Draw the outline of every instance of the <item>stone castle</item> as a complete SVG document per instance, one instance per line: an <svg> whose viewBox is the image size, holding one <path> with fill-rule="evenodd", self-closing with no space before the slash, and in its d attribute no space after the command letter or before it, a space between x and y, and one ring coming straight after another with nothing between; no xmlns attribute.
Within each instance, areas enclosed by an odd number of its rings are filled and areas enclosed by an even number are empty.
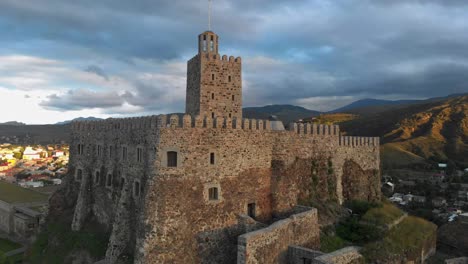
<svg viewBox="0 0 468 264"><path fill-rule="evenodd" d="M303 250L319 248L319 229L317 209L302 206L311 200L325 202L332 200L341 203L350 199L373 200L380 198L379 138L343 137L337 125L289 124L288 129L269 120L242 119L242 59L218 55L219 38L215 33L208 31L198 36L198 54L188 62L186 112L183 117L177 115L167 116L163 115L89 122L76 122L72 124L69 188L73 189L74 209L72 230L80 230L91 220L100 222L110 234L105 263L121 263L124 258L136 263L308 263Z"/></svg>

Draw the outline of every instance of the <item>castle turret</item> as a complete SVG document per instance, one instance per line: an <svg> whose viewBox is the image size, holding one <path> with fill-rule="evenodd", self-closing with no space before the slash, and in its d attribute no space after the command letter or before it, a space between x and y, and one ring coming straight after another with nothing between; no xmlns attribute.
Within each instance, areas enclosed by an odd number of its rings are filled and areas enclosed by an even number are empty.
<svg viewBox="0 0 468 264"><path fill-rule="evenodd" d="M229 57L225 55L221 57L218 53L219 43L219 37L213 31L207 31L199 35L198 39L199 51L197 55L188 61L187 77L186 114L208 116L213 118L218 117L237 118L242 119L242 70L240 58Z"/></svg>
<svg viewBox="0 0 468 264"><path fill-rule="evenodd" d="M219 37L214 32L210 31L205 31L205 32L199 35L199 54L205 53L209 53L218 54L218 43Z"/></svg>

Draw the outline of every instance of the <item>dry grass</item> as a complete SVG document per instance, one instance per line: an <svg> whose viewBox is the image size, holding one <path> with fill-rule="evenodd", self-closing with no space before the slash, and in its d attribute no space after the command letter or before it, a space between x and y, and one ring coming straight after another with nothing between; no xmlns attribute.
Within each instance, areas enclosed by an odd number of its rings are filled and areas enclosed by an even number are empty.
<svg viewBox="0 0 468 264"><path fill-rule="evenodd" d="M4 201L8 203L21 203L42 202L46 202L48 198L47 195L28 189L23 188L16 185L0 181L0 200Z"/></svg>

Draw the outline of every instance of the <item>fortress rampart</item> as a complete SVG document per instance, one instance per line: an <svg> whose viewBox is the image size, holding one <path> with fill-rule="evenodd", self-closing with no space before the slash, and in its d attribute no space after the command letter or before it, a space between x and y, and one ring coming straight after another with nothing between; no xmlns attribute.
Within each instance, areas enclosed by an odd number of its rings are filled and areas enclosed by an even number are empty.
<svg viewBox="0 0 468 264"><path fill-rule="evenodd" d="M341 201L354 198L371 199L378 197L379 173L378 140L374 138L352 137L341 137L338 125L292 124L289 130L272 130L269 120L225 118L215 118L186 115L161 115L138 118L114 119L99 121L76 122L72 124L72 158L70 170L74 175L80 191L76 206L73 227L77 231L91 214L113 231L107 256L109 260L114 260L124 252L132 252L132 248L144 248L143 252L136 252L137 263L154 263L175 261L217 263L231 263L228 259L236 259L237 247L230 247L228 242L245 232L248 228L240 224L238 215L247 213L249 204L255 204L255 215L257 220L265 222L288 213L301 201L316 197ZM167 152L177 152L177 167L167 167ZM218 188L219 200L214 203L207 198L209 188ZM186 254L182 258L178 254L178 248L185 248ZM78 168L83 175L81 180L76 180ZM211 153L215 158L215 164L209 163ZM79 144L84 147L81 154L77 153ZM151 253L151 248L160 248L160 252ZM101 178L96 179L98 171ZM148 228L155 230L148 233Z"/></svg>
<svg viewBox="0 0 468 264"><path fill-rule="evenodd" d="M90 218L102 224L111 234L106 253L106 262L115 263L129 255L137 263L243 263L285 263L287 247L293 244L315 248L319 242L316 209L288 218L299 205L309 205L315 202L342 202L355 199L376 200L380 197L379 138L341 136L339 125L291 123L287 130L266 120L242 119L242 58L218 54L218 36L209 30L198 36L198 54L188 61L186 110L184 115L165 115L97 121L73 122L71 131L68 195L74 202L73 230L81 230ZM280 254L268 256L270 249ZM247 252L256 252L254 258Z"/></svg>

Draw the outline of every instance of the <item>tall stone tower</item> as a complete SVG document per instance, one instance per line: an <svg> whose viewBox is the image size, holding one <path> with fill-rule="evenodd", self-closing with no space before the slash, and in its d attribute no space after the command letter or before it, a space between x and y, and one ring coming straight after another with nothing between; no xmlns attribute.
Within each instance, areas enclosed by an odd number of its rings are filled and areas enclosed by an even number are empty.
<svg viewBox="0 0 468 264"><path fill-rule="evenodd" d="M198 54L188 61L187 76L186 109L186 114L199 115L206 117L219 117L242 118L242 75L241 58L228 57L225 55L221 57L218 53L219 36L211 31L207 31L198 36Z"/></svg>

